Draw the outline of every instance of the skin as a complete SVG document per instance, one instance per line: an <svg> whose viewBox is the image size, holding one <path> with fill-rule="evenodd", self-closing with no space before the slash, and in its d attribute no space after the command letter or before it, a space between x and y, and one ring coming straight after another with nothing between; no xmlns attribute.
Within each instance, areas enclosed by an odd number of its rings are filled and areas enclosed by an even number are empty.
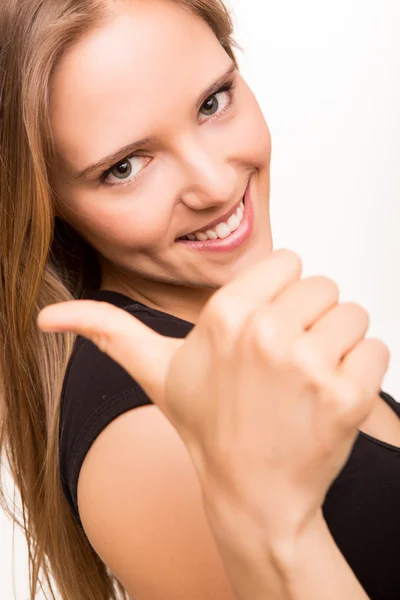
<svg viewBox="0 0 400 600"><path fill-rule="evenodd" d="M56 213L67 219L98 252L102 269L102 288L118 291L196 324L207 300L220 288L273 252L269 210L269 174L271 147L268 128L254 95L238 72L235 76L234 104L211 118L195 107L199 97L232 63L207 25L200 19L167 2L166 1L115 3L116 13L105 26L90 33L66 53L54 80L51 117L59 159L53 168ZM56 330L74 330L92 338L128 369L137 348L135 376L148 377L140 383L154 396L154 362L165 366L157 370L163 392L168 360L159 360L170 346L173 351L182 340L163 341L141 328L138 322L111 306L108 318L98 318L104 307L77 302L77 316L63 306L51 307L38 324L45 329L55 312ZM352 598L365 597L331 539L320 536L321 527L303 542L298 555L306 562L290 568L296 575L292 599L319 598L326 592L326 568L339 587L332 589L332 597ZM175 243L175 238L197 229L229 211L242 196L250 177L255 224L251 238L235 252L218 254L202 253ZM265 597L270 597L274 575L268 565L254 573L254 566L267 559L254 553L259 541L258 531L252 539L248 520L236 536L243 514L236 514L221 536L226 560L242 598L256 598L252 587L255 582ZM73 176L88 165L141 138L153 136L158 140L138 151L133 168L145 167L135 182L114 188L100 183L102 169L83 180ZM119 568L127 589L134 589L130 555L125 569L119 543L110 551L101 511L98 489L91 495L88 475L80 488L80 508L87 517L86 524L100 556L110 552L108 562L117 573ZM375 436L400 446L400 420L378 399L363 428ZM297 287L278 315L280 342L292 332L285 316L301 322L301 312L310 307L309 299L318 300L318 292L302 295ZM252 286L239 281L231 299L236 313L241 292L247 296L241 307L248 311L263 286L268 286L274 278L264 270L257 273ZM319 329L320 339L332 353L336 333L350 330L332 319ZM199 356L209 365L215 365L217 360L205 360L207 352L199 352L200 343L193 343L192 365L199 367ZM272 440L279 428L266 436L264 426L269 418L258 418L263 448L265 439ZM239 538L247 541L241 557L229 554ZM171 395L176 398L189 378L184 367L182 380ZM301 433L302 413L293 421L295 434ZM212 384L218 377L199 376L199 382ZM108 427L110 447L115 450L120 433L113 439ZM228 94L217 96L222 108L227 108ZM350 322L355 329L366 330L353 315ZM194 417L194 403L183 415ZM194 328L194 335L201 338L205 318L202 328ZM126 515L133 511L122 513L124 535L126 530ZM251 367L254 357L239 364ZM297 400L297 395L284 394L285 398ZM131 345L131 339L140 339L140 344ZM208 404L202 401L197 404L200 410ZM226 318L226 302L220 318ZM229 405L234 392L226 394ZM316 556L322 567L315 569ZM95 448L104 450L97 439ZM104 460L97 460L103 472ZM205 397L214 398L218 394L208 393ZM280 267L274 274L283 275ZM190 360L187 350L182 356ZM221 347L233 348L228 342Z"/></svg>
<svg viewBox="0 0 400 600"><path fill-rule="evenodd" d="M237 70L230 79L235 84L231 106L229 92L223 92L207 100L213 111L196 107L197 102L211 84L229 69L232 62L211 30L203 20L169 2L155 0L151 3L133 2L117 4L116 13L105 26L88 34L66 54L56 74L52 102L52 123L58 156L53 172L57 214L67 219L99 253L102 273L102 288L121 292L146 304L195 323L205 303L216 290L273 250L269 209L271 140L268 128L255 96ZM237 250L227 253L202 253L175 242L176 238L203 227L213 220L227 213L243 196L250 178L256 225L251 238ZM82 179L76 179L76 173L127 145L147 137L156 137L155 141L139 150L130 164L134 173L124 181L111 174L108 180L113 186L100 183L101 169Z"/></svg>
<svg viewBox="0 0 400 600"><path fill-rule="evenodd" d="M52 89L51 118L57 156L52 172L56 213L69 221L98 252L102 274L101 288L121 292L150 306L196 324L204 306L215 291L271 253L273 248L269 208L271 141L269 129L254 94L237 70L228 80L234 83L232 103L229 107L229 94L225 92L212 97L215 115L195 104L200 100L206 102L205 92L233 63L203 20L171 3L159 0L147 3L122 0L113 4L115 11L104 26L87 34L66 53L56 72ZM241 247L229 253L202 253L175 242L176 238L202 227L230 210L242 197L250 178L255 230ZM132 172L127 181L109 175L109 186L101 182L101 174L113 164L108 163L86 177L78 179L76 174L127 145L147 137L155 137L157 141L139 150L130 164ZM375 408L363 424L362 431L400 447L400 422L386 403L377 397Z"/></svg>

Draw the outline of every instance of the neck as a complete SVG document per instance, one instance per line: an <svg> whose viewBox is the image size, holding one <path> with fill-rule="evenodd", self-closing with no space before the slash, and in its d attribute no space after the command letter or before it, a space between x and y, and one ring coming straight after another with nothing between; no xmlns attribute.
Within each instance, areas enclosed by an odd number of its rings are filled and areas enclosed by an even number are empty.
<svg viewBox="0 0 400 600"><path fill-rule="evenodd" d="M175 285L167 283L148 280L139 280L129 281L122 279L117 275L112 277L103 273L101 283L100 289L118 292L140 302L149 307L177 317L193 324L197 323L200 314L208 300L209 300L216 290L208 288L198 288Z"/></svg>

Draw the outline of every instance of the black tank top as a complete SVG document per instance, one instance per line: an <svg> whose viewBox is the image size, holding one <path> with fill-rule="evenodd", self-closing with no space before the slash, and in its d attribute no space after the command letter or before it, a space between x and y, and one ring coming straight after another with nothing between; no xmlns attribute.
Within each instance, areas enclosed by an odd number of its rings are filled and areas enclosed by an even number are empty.
<svg viewBox="0 0 400 600"><path fill-rule="evenodd" d="M360 432L348 461L340 474L330 487L323 508L324 516L336 543L367 593L372 600L400 600L400 449ZM80 469L88 451L98 435L111 421L126 411L145 405L153 404L151 400L125 370L88 340L78 335L65 377L62 395L59 433L60 449L60 472L63 489L77 523L81 526L77 502L77 485ZM108 302L122 308L159 333L169 337L184 338L195 325L181 319L148 307L117 292L102 290L93 294L93 299ZM384 391L380 395L400 418L400 405Z"/></svg>

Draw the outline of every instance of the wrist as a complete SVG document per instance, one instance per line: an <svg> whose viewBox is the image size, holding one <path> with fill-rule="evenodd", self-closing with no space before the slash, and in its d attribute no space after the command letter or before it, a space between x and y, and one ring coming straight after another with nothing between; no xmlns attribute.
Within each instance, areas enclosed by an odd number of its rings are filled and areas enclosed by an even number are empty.
<svg viewBox="0 0 400 600"><path fill-rule="evenodd" d="M287 535L273 538L269 542L270 549L269 550L277 569L284 580L288 583L301 569L304 564L309 565L315 556L316 549L329 546L332 542L332 538L320 508L317 512L300 526L288 531Z"/></svg>
<svg viewBox="0 0 400 600"><path fill-rule="evenodd" d="M353 600L369 600L365 592L333 540L320 508L306 518L302 510L293 504L288 507L263 506L258 502L254 503L247 495L232 494L218 488L218 492L203 488L205 512L208 518L221 555L235 590L239 599L304 600L315 598Z"/></svg>
<svg viewBox="0 0 400 600"><path fill-rule="evenodd" d="M305 548L310 538L329 534L321 509L316 506L313 513L305 511L305 502L296 502L293 494L287 490L286 493L264 494L259 491L255 494L232 486L228 488L220 483L216 485L204 485L204 480L202 487L205 510L216 529L220 531L222 535L235 536L238 541L239 534L245 530L252 535L253 539L259 542L261 551L268 554L275 561L278 567L284 570L289 569L296 556L299 548Z"/></svg>
<svg viewBox="0 0 400 600"><path fill-rule="evenodd" d="M286 543L274 548L273 554L276 567L277 567L282 585L288 598L295 600L309 599L310 597L321 598L328 600L337 600L337 598L356 600L368 600L368 596L337 546L331 534L320 509L316 515L306 524L298 534Z"/></svg>
<svg viewBox="0 0 400 600"><path fill-rule="evenodd" d="M301 526L293 527L287 521L271 530L271 515L266 519L262 508L242 499L238 504L238 498L225 494L217 494L205 497L205 512L207 516L220 553L238 598L257 600L268 598L272 600L302 600L307 597L299 593L304 583L304 589L308 589L307 580L313 577L316 553L320 552L322 542L326 551L332 541L321 511ZM323 568L318 570L323 573Z"/></svg>

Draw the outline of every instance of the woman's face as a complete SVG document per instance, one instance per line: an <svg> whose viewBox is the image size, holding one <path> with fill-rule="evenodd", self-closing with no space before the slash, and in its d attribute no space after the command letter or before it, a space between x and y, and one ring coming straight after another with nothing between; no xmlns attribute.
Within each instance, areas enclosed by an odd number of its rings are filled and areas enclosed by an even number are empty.
<svg viewBox="0 0 400 600"><path fill-rule="evenodd" d="M195 304L272 250L269 211L270 138L268 129L256 99L209 27L200 18L165 0L138 2L117 2L118 10L108 24L87 34L64 57L57 70L52 88L51 117L58 158L53 170L53 183L56 194L56 210L98 251L102 270L102 287L145 299L154 306L168 309L168 304ZM227 213L242 199L249 181L255 224L250 237L234 250L219 252L177 242L177 238L198 230Z"/></svg>

